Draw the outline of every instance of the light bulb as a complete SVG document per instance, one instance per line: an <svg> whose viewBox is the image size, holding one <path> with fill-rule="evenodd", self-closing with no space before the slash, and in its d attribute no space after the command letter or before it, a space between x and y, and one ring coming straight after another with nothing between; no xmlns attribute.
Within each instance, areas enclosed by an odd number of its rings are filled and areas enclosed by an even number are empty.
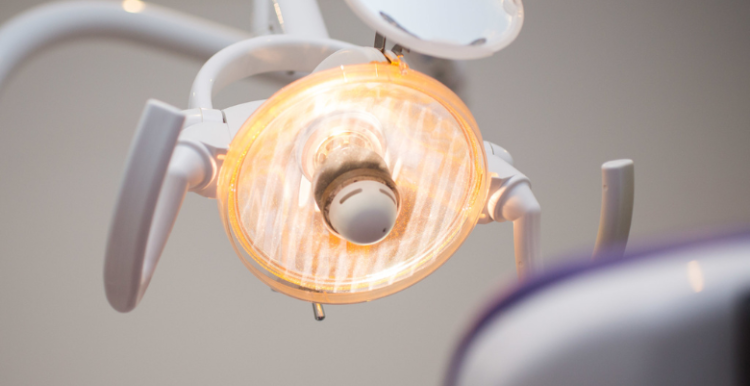
<svg viewBox="0 0 750 386"><path fill-rule="evenodd" d="M333 230L350 242L361 245L373 244L382 240L387 236L395 224L398 213L398 204L392 189L387 185L376 180L368 179L360 179L355 175L352 182L339 190L335 195L331 195L331 203L324 214Z"/></svg>
<svg viewBox="0 0 750 386"><path fill-rule="evenodd" d="M365 112L350 110L326 114L312 122L299 137L297 155L301 170L312 185L314 200L329 231L355 244L362 245L374 244L387 236L395 224L399 207L399 197L398 190L383 156L385 145L380 122L374 115Z"/></svg>
<svg viewBox="0 0 750 386"><path fill-rule="evenodd" d="M368 149L382 157L386 145L383 135L380 121L373 115L363 111L351 110L335 111L321 116L309 123L303 130L296 144L296 155L301 168L306 177L311 181L314 179L315 171L318 170L332 152L349 147L358 147Z"/></svg>
<svg viewBox="0 0 750 386"><path fill-rule="evenodd" d="M487 194L488 179L482 138L472 116L457 96L436 80L398 64L374 63L338 67L316 73L290 84L269 98L243 125L232 142L219 175L218 194L222 218L235 250L250 271L278 292L316 303L342 304L372 300L399 291L427 276L451 256L468 235L480 216Z"/></svg>

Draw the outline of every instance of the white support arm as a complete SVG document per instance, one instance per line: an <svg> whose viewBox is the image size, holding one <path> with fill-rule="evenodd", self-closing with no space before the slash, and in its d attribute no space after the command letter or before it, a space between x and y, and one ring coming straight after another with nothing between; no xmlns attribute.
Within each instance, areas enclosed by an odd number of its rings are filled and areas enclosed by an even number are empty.
<svg viewBox="0 0 750 386"><path fill-rule="evenodd" d="M522 278L527 276L536 268L540 266L541 253L540 249L541 229L541 208L532 191L529 179L511 165L512 159L506 151L497 145L485 141L485 147L487 154L489 172L491 173L491 181L487 204L482 222L488 222L492 220L499 222L512 221L514 229L514 244L516 264L518 275Z"/></svg>
<svg viewBox="0 0 750 386"><path fill-rule="evenodd" d="M350 43L329 39L309 38L301 36L287 35L270 35L246 40L227 47L219 52L206 62L199 72L192 86L190 97L189 108L213 108L212 97L223 88L232 83L250 76L275 71L289 71L312 72L320 62L340 49L354 47Z"/></svg>
<svg viewBox="0 0 750 386"><path fill-rule="evenodd" d="M203 59L207 59L223 48L232 44L250 37L250 33L155 5L134 0L120 2L77 1L46 4L31 9L17 16L6 23L0 29L0 90L15 69L25 60L40 50L60 42L81 37L111 37L124 39Z"/></svg>

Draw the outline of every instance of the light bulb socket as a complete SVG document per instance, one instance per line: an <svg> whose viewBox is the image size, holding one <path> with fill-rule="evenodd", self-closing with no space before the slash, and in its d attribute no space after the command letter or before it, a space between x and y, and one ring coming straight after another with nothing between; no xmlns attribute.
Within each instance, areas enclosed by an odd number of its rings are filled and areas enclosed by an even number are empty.
<svg viewBox="0 0 750 386"><path fill-rule="evenodd" d="M379 155L370 149L359 147L347 147L332 153L317 172L313 181L315 202L323 215L327 228L335 234L339 234L331 224L329 217L330 206L338 193L347 186L355 182L368 180L380 182L389 188L399 210L400 210L400 197L397 187L385 162Z"/></svg>

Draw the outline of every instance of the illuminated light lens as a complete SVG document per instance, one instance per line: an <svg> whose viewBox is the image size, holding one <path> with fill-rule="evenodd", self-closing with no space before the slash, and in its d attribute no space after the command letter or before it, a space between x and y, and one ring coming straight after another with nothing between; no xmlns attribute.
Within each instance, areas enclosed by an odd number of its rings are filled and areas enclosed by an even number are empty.
<svg viewBox="0 0 750 386"><path fill-rule="evenodd" d="M142 11L145 7L145 4L140 0L124 0L122 3L123 10L130 13L138 13Z"/></svg>
<svg viewBox="0 0 750 386"><path fill-rule="evenodd" d="M486 160L481 136L472 116L457 96L437 81L416 71L385 63L371 63L331 69L305 77L285 87L270 98L247 120L233 140L219 176L219 202L224 225L237 252L246 266L258 277L275 290L306 301L334 304L353 303L371 300L394 293L424 278L452 255L476 224L487 194ZM327 145L334 147L349 139L359 147L363 144L382 155L400 194L400 209L395 225L387 237L373 245L355 245L330 232L315 202L304 159L299 156L310 126L333 117L329 139L319 140L312 154L324 154ZM355 118L360 128L371 125L378 130L347 130L347 121Z"/></svg>

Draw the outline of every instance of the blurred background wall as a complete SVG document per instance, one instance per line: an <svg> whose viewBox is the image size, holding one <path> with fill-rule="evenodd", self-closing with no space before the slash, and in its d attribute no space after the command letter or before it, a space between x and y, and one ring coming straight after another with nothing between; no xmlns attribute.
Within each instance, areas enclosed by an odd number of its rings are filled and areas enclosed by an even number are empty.
<svg viewBox="0 0 750 386"><path fill-rule="evenodd" d="M245 269L234 254L220 223L215 201L192 195L187 199L145 299L132 314L118 314L107 305L102 286L103 254L109 221L129 143L145 100L152 97L185 108L191 83L202 63L119 41L90 38L58 46L32 59L18 72L0 96L0 385L250 385L436 385L442 379L447 361L463 330L488 296L514 281L511 225L495 224L479 227L450 261L429 278L402 293L366 304L326 307L328 319L315 323L310 305L272 292ZM466 63L468 76L465 94L486 139L502 145L514 155L517 167L530 177L543 209L543 252L547 267L564 263L568 255L585 259L594 246L600 206L600 163L624 156L635 160L637 188L631 245L650 243L670 235L747 223L750 219L750 1L527 0L525 25L517 41L492 57ZM155 0L159 4L249 30L251 1ZM374 34L338 0L322 0L320 5L332 37L364 45L372 44ZM271 84L251 80L229 88L218 96L219 108L268 96L275 91ZM35 0L2 0L0 22L42 2Z"/></svg>

